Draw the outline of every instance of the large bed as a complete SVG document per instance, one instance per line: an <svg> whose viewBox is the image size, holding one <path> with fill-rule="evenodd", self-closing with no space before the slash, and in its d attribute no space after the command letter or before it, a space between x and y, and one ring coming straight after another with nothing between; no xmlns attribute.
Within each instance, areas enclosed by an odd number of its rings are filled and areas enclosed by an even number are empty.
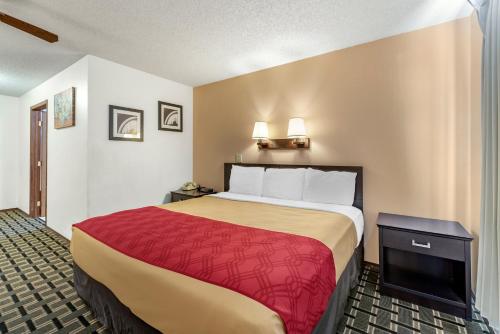
<svg viewBox="0 0 500 334"><path fill-rule="evenodd" d="M350 290L357 282L363 257L362 167L243 164L225 164L225 192L192 200L126 211L90 219L74 226L71 247L74 263L75 287L78 293L90 306L100 321L117 333L319 333L334 333L342 316ZM229 192L232 169L234 165L249 167L280 168L286 169L311 167L323 171L342 171L356 173L353 206L327 204L258 196Z"/></svg>

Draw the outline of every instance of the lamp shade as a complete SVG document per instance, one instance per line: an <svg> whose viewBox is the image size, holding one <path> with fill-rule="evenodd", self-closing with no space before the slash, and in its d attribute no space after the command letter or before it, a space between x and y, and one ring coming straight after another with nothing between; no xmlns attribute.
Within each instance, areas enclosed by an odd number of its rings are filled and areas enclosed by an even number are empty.
<svg viewBox="0 0 500 334"><path fill-rule="evenodd" d="M265 122L255 122L254 128L252 136L253 139L268 139L268 130L267 123Z"/></svg>
<svg viewBox="0 0 500 334"><path fill-rule="evenodd" d="M304 121L302 118L292 118L289 120L288 131L288 138L303 138L307 136Z"/></svg>

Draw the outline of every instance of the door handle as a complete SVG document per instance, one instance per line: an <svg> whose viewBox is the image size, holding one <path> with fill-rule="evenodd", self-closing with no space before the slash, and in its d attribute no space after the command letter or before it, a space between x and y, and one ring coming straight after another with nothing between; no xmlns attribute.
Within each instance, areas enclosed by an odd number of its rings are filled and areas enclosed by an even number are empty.
<svg viewBox="0 0 500 334"><path fill-rule="evenodd" d="M419 243L414 240L412 240L412 246L417 247L419 247L429 249L431 248L431 246L430 242L428 242L425 244Z"/></svg>

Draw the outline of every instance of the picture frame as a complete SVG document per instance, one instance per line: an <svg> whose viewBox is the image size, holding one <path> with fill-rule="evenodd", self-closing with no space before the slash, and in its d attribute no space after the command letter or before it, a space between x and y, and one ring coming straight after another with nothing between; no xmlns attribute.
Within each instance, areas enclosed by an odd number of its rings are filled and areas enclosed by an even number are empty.
<svg viewBox="0 0 500 334"><path fill-rule="evenodd" d="M144 111L142 110L112 105L109 105L109 140L144 142Z"/></svg>
<svg viewBox="0 0 500 334"><path fill-rule="evenodd" d="M183 109L182 105L175 104L166 102L158 101L158 130L164 131L168 131L183 132Z"/></svg>
<svg viewBox="0 0 500 334"><path fill-rule="evenodd" d="M59 93L54 96L54 129L61 129L75 126L76 124L75 120L76 98L76 88L72 87Z"/></svg>

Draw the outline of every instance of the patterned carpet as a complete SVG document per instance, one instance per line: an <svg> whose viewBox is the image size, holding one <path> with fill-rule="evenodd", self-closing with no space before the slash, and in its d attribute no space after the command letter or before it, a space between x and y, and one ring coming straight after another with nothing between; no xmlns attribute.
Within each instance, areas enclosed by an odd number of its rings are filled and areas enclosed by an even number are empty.
<svg viewBox="0 0 500 334"><path fill-rule="evenodd" d="M72 264L68 241L46 227L42 221L30 218L18 210L0 211L0 333L104 333L108 332L93 316L90 310L77 295L73 287ZM471 322L409 303L383 296L378 293L378 267L366 265L360 284L352 293L338 333L490 333L487 326L477 312Z"/></svg>
<svg viewBox="0 0 500 334"><path fill-rule="evenodd" d="M473 320L469 322L454 316L393 298L380 295L378 287L378 267L366 264L361 280L357 287L351 292L345 314L339 329L339 333L421 333L425 334L438 333L493 333L489 328L477 310L474 311Z"/></svg>
<svg viewBox="0 0 500 334"><path fill-rule="evenodd" d="M28 217L18 210L0 211L0 333L7 333L100 333L104 332L103 326L95 320L90 310L78 296L73 288L72 260L69 250L69 242L51 230L46 228L44 222Z"/></svg>

